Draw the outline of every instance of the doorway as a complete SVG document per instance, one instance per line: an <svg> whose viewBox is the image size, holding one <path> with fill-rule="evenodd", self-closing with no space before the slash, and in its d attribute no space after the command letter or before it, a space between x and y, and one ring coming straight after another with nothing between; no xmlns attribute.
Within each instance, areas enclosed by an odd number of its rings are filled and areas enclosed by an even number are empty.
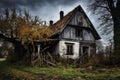
<svg viewBox="0 0 120 80"><path fill-rule="evenodd" d="M89 47L87 46L82 46L82 52L83 56L87 56L89 53Z"/></svg>
<svg viewBox="0 0 120 80"><path fill-rule="evenodd" d="M90 46L82 45L81 46L81 57L80 55L82 63L84 63L88 62L88 58L90 54L89 47Z"/></svg>

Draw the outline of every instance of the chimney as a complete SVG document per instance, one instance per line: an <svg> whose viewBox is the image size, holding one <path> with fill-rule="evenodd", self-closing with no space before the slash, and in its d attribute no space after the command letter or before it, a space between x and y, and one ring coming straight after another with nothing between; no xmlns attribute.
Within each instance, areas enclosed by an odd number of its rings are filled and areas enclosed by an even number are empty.
<svg viewBox="0 0 120 80"><path fill-rule="evenodd" d="M53 26L53 21L51 19L49 22L50 27L52 24Z"/></svg>
<svg viewBox="0 0 120 80"><path fill-rule="evenodd" d="M60 19L61 21L64 16L64 12L62 11L60 11Z"/></svg>

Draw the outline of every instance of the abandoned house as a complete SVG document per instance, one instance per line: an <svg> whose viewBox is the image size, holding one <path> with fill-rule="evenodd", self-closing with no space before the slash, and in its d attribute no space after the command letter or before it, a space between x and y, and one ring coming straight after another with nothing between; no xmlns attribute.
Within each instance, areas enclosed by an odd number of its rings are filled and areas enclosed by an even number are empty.
<svg viewBox="0 0 120 80"><path fill-rule="evenodd" d="M53 21L50 21L50 27L48 28L51 28L53 32L52 36L51 37L52 39L56 39L58 41L54 42L51 42L51 47L50 49L52 54L56 55L60 55L63 58L67 58L76 59L80 57L81 56L90 56L96 53L96 41L100 39L100 37L96 30L95 29L93 25L89 19L86 14L83 10L81 6L80 5L78 6L66 15L64 17L64 12L62 11L60 11L60 20L59 20L55 23L53 25Z"/></svg>
<svg viewBox="0 0 120 80"><path fill-rule="evenodd" d="M66 15L64 17L64 12L62 11L60 11L60 20L59 20L55 23L53 25L53 21L50 21L50 27L53 31L54 33L52 34L52 38L57 39L58 39L58 42L53 45L51 49L53 48L52 53L54 54L58 54L62 57L66 58L70 58L75 59L85 55L90 56L96 53L96 40L99 40L100 38L99 34L98 34L93 25L89 19L86 14L83 10L81 6L80 5L78 6L73 10Z"/></svg>

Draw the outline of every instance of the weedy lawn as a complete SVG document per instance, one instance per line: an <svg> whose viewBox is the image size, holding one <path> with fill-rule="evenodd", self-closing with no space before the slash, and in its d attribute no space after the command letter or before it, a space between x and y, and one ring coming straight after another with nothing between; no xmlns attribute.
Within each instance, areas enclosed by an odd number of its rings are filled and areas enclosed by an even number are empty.
<svg viewBox="0 0 120 80"><path fill-rule="evenodd" d="M112 68L96 68L92 69L86 68L77 68L67 67L59 66L55 68L56 67L39 67L35 66L37 67L27 66L23 66L16 64L11 64L7 62L6 61L3 57L1 60L0 58L0 80L9 80L7 79L12 80L44 80L42 79L47 80L120 80L120 68L116 67Z"/></svg>

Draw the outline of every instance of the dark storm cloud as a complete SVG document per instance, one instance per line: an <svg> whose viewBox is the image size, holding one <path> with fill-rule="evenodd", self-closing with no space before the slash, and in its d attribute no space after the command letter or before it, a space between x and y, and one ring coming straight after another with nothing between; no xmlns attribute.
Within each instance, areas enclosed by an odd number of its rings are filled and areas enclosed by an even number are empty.
<svg viewBox="0 0 120 80"><path fill-rule="evenodd" d="M70 5L80 0L0 0L0 7L3 8L17 7L22 7L20 6L25 7L27 7L32 9L36 9L38 7L47 6L47 4L52 5L50 6L54 5L52 6L57 5L57 6L60 5Z"/></svg>

